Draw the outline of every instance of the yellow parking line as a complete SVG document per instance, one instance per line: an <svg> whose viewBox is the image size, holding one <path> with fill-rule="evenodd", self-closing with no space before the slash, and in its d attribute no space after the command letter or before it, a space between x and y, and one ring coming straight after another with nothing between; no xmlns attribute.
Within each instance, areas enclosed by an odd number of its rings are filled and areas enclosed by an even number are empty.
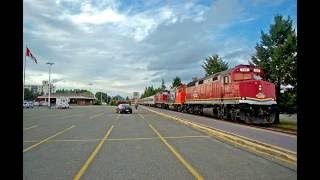
<svg viewBox="0 0 320 180"><path fill-rule="evenodd" d="M39 142L35 140L30 140L28 141L24 141L22 142L26 143ZM49 142L49 141L48 140L48 142Z"/></svg>
<svg viewBox="0 0 320 180"><path fill-rule="evenodd" d="M76 117L80 116L78 115L72 115L68 116L65 116L60 119L66 119Z"/></svg>
<svg viewBox="0 0 320 180"><path fill-rule="evenodd" d="M163 137L169 139L174 139L187 138L200 138L204 137L207 138L211 136L200 135L198 136L180 136L174 137L176 136L170 137Z"/></svg>
<svg viewBox="0 0 320 180"><path fill-rule="evenodd" d="M165 139L150 123L149 126L149 127L159 136L161 140L169 149L176 157L189 171L195 178L199 180L203 180L203 178L189 163L174 149Z"/></svg>
<svg viewBox="0 0 320 180"><path fill-rule="evenodd" d="M23 131L25 131L29 130L38 126L39 125L36 125L26 128L25 127Z"/></svg>
<svg viewBox="0 0 320 180"><path fill-rule="evenodd" d="M77 173L73 179L74 180L79 180L82 176L90 164L101 148L103 144L110 134L113 128L113 125L112 125L105 135L104 137L97 146L94 150L93 152L85 163L81 168L78 173Z"/></svg>
<svg viewBox="0 0 320 180"><path fill-rule="evenodd" d="M29 148L24 149L23 152L26 152L43 143L63 133L75 127L75 125L74 125L70 126L70 127L63 130L43 140L42 140L39 142L33 145L28 147Z"/></svg>
<svg viewBox="0 0 320 180"><path fill-rule="evenodd" d="M81 142L96 141L100 141L103 139L71 139L67 140L69 139L64 140L60 140L59 139L55 140L47 141L49 142Z"/></svg>
<svg viewBox="0 0 320 180"><path fill-rule="evenodd" d="M87 142L100 141L103 139L57 139L55 140L50 140L46 142ZM118 138L108 139L105 141L125 141L142 140L146 140L159 139L159 137L150 137L148 138ZM176 139L193 138L208 138L211 136L173 136L169 137L165 137L163 138L172 139ZM39 142L36 140L30 140L26 141L23 142L27 143L34 142Z"/></svg>
<svg viewBox="0 0 320 180"><path fill-rule="evenodd" d="M143 120L144 118L144 116L140 114L139 115Z"/></svg>
<svg viewBox="0 0 320 180"><path fill-rule="evenodd" d="M159 112L146 108L143 109L145 109L161 116L169 118L192 127L205 133L211 135L216 138L238 145L248 150L257 154L261 154L266 155L284 162L291 164L296 165L297 161L297 157L296 152L291 151L287 149L265 143L258 141L242 136L211 127L208 127L199 123L195 123L182 118L177 117L169 115Z"/></svg>
<svg viewBox="0 0 320 180"><path fill-rule="evenodd" d="M104 114L105 113L101 113L90 117L89 119L93 119Z"/></svg>

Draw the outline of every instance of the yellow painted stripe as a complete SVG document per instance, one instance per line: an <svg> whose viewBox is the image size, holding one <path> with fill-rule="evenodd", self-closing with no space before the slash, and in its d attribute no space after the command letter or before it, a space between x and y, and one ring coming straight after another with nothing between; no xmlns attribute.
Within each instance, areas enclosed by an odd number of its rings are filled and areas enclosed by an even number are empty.
<svg viewBox="0 0 320 180"><path fill-rule="evenodd" d="M24 129L24 131L25 131L29 130L38 126L39 125L35 125Z"/></svg>
<svg viewBox="0 0 320 180"><path fill-rule="evenodd" d="M54 140L50 140L46 142L87 142L100 141L103 139L67 139L65 140L61 139L58 139ZM146 140L159 139L159 137L151 137L149 138L121 138L107 139L107 141L125 141L142 140ZM170 137L165 137L163 138L172 139L176 139L193 138L207 138L211 136L172 136ZM28 141L23 141L26 143L35 142L39 142L35 140L30 140Z"/></svg>
<svg viewBox="0 0 320 180"><path fill-rule="evenodd" d="M140 114L139 115L143 120L144 118L144 116Z"/></svg>
<svg viewBox="0 0 320 180"><path fill-rule="evenodd" d="M63 119L68 119L69 118L78 117L80 115L69 115L71 116L67 116L60 118Z"/></svg>
<svg viewBox="0 0 320 180"><path fill-rule="evenodd" d="M250 99L259 101L263 101L272 100L272 98L262 98L260 99L256 98L246 97L246 99Z"/></svg>
<svg viewBox="0 0 320 180"><path fill-rule="evenodd" d="M160 139L157 137L152 137L150 138L124 138L112 139L108 139L109 142L109 140L112 141L125 141L140 140L147 140L156 139Z"/></svg>
<svg viewBox="0 0 320 180"><path fill-rule="evenodd" d="M85 172L88 167L95 157L101 148L103 144L110 134L113 128L113 125L112 125L107 132L103 138L94 150L93 152L82 167L81 168L78 173L77 173L73 179L74 180L79 180Z"/></svg>
<svg viewBox="0 0 320 180"><path fill-rule="evenodd" d="M201 180L204 178L188 163L174 148L165 140L165 138L150 124L149 123L149 127L159 136L161 140L169 149L176 157L189 171L196 179Z"/></svg>
<svg viewBox="0 0 320 180"><path fill-rule="evenodd" d="M89 119L93 119L100 116L104 114L105 113L102 113L89 117Z"/></svg>
<svg viewBox="0 0 320 180"><path fill-rule="evenodd" d="M206 133L213 136L224 140L238 145L249 150L258 154L262 154L266 155L271 156L276 159L292 164L296 165L297 160L297 156L296 152L290 151L290 150L264 143L248 138L238 135L217 129L212 127L208 127L204 125L196 123L194 123L184 119L171 116L166 114L151 110L151 109L143 107L144 109L148 110L157 114L168 118L173 119L179 122L190 126Z"/></svg>
<svg viewBox="0 0 320 180"><path fill-rule="evenodd" d="M28 140L26 141L22 141L25 143L40 142L36 140ZM49 141L48 140L48 142L49 142Z"/></svg>
<svg viewBox="0 0 320 180"><path fill-rule="evenodd" d="M70 126L70 127L63 130L43 140L42 140L39 142L33 145L28 147L29 148L24 149L23 152L26 152L43 143L63 133L64 133L69 130L75 127L75 125L74 125Z"/></svg>
<svg viewBox="0 0 320 180"><path fill-rule="evenodd" d="M174 139L187 138L204 138L202 137L206 138L211 136L205 136L201 135L203 136L199 135L201 136L181 136L173 137L175 136L171 137L163 137L169 139Z"/></svg>

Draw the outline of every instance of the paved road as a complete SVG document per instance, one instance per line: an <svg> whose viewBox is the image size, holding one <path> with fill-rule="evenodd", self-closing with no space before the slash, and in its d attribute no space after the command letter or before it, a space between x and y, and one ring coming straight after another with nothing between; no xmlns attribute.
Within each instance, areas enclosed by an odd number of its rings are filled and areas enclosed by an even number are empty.
<svg viewBox="0 0 320 180"><path fill-rule="evenodd" d="M295 135L287 134L279 132L270 131L270 130L261 129L241 124L218 120L214 118L184 113L168 110L150 107L146 107L153 110L177 117L183 118L189 121L205 125L206 126L216 128L228 132L235 134L251 139L276 146L295 152L297 152L297 136Z"/></svg>
<svg viewBox="0 0 320 180"><path fill-rule="evenodd" d="M116 114L113 107L76 107L66 110L38 108L24 110L23 151L23 178L35 180L40 179L70 179L77 177L84 179L192 179L199 177L206 179L235 179L239 180L258 179L297 179L296 168L258 156L217 140L189 127L164 118L148 111L140 109L132 114Z"/></svg>

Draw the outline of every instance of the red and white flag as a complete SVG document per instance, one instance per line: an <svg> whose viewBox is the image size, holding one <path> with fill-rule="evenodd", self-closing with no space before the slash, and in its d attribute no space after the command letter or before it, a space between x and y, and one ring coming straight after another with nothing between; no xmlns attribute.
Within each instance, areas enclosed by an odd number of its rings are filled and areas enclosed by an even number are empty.
<svg viewBox="0 0 320 180"><path fill-rule="evenodd" d="M27 48L26 49L26 56L30 57L35 61L33 62L37 63L37 59L32 55L31 51Z"/></svg>

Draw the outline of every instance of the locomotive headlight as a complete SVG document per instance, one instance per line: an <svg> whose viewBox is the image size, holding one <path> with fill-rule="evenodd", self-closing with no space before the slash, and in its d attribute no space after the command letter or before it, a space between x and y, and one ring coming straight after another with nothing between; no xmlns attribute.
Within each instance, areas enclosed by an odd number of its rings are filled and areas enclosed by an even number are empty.
<svg viewBox="0 0 320 180"><path fill-rule="evenodd" d="M244 100L247 98L245 97L240 98L243 100Z"/></svg>
<svg viewBox="0 0 320 180"><path fill-rule="evenodd" d="M263 90L261 89L263 88L259 87L259 91Z"/></svg>

